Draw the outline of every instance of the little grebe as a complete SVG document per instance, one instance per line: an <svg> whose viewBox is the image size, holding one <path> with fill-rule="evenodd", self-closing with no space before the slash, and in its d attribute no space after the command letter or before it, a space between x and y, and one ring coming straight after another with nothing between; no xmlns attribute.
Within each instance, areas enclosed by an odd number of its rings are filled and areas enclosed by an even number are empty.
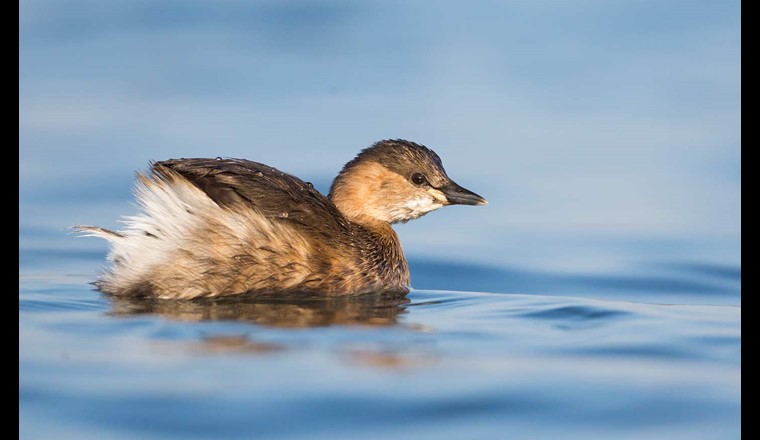
<svg viewBox="0 0 760 440"><path fill-rule="evenodd" d="M118 232L92 226L76 226L87 235L104 238L112 244L107 258L113 265L95 284L99 290L113 295L176 298L218 297L249 292L268 293L301 293L334 296L378 292L408 293L410 284L409 270L398 237L390 225L415 219L446 205L484 205L487 200L449 180L438 154L424 146L404 140L384 140L364 149L342 169L332 184L327 198L315 190L311 184L264 164L240 159L178 159L153 163L149 173L138 173L135 195L142 212L138 215L125 218L126 228Z"/></svg>

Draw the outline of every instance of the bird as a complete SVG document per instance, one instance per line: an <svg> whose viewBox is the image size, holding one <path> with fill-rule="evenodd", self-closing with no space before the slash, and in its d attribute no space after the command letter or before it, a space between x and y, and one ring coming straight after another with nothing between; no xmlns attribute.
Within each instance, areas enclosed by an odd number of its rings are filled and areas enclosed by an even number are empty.
<svg viewBox="0 0 760 440"><path fill-rule="evenodd" d="M95 226L75 225L81 236L101 237L109 242L107 260L110 264L93 283L97 290L113 296L171 299L217 298L244 294L268 296L300 295L333 297L361 295L376 292L405 295L410 292L410 271L398 236L391 225L416 219L447 205L486 205L486 199L449 179L438 154L426 146L403 139L385 139L364 148L342 168L325 197L310 183L265 164L237 158L187 158L150 162L149 171L137 171L134 192L139 214L123 217L124 230L115 231Z"/></svg>

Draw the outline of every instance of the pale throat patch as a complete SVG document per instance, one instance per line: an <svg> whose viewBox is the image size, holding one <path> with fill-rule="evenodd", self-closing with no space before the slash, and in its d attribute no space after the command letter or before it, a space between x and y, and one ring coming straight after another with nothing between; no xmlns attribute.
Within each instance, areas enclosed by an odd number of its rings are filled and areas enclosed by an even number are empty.
<svg viewBox="0 0 760 440"><path fill-rule="evenodd" d="M403 222L418 218L445 205L438 200L428 197L424 197L422 198L412 199L394 207L390 212L390 217L389 221L392 223Z"/></svg>
<svg viewBox="0 0 760 440"><path fill-rule="evenodd" d="M411 200L406 203L405 206L410 212L413 217L417 217L425 214L434 210L441 208L443 205L440 201L433 199L427 198L415 199Z"/></svg>

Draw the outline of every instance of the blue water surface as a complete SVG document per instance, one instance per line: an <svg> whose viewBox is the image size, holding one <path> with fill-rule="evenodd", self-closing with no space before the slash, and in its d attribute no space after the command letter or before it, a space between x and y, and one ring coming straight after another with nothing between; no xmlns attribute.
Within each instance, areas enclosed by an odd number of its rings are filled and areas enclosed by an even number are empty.
<svg viewBox="0 0 760 440"><path fill-rule="evenodd" d="M739 439L741 424L740 26L738 1L579 2L237 1L220 2L147 0L75 1L23 0L19 5L19 429L21 438L494 439L610 439ZM137 213L130 194L134 173L152 161L175 157L245 157L294 173L326 192L335 173L362 148L382 138L408 138L435 149L453 180L490 200L485 207L448 207L396 228L411 266L413 291L405 298L293 299L236 298L213 301L158 301L109 298L90 285L105 265L106 242L73 234L72 225L89 224L118 229L120 217Z"/></svg>

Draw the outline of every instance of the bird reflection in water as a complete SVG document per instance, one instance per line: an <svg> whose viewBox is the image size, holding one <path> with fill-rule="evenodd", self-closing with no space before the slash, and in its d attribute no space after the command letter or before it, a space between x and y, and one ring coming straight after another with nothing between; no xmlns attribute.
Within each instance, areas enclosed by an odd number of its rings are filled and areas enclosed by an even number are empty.
<svg viewBox="0 0 760 440"><path fill-rule="evenodd" d="M206 300L167 300L147 298L109 297L112 303L109 314L115 316L141 315L150 314L173 320L184 321L242 321L270 327L287 328L321 327L336 325L371 326L389 326L397 324L397 316L406 312L403 306L411 301L404 296L380 294L374 294L355 297L336 298L243 296Z"/></svg>
<svg viewBox="0 0 760 440"><path fill-rule="evenodd" d="M404 296L380 294L346 298L280 297L243 296L208 300L166 300L110 296L111 306L109 315L123 317L143 315L154 315L168 320L188 322L216 321L245 322L271 328L299 328L337 326L362 327L387 327L399 325L398 316L407 313L405 305L411 301ZM349 343L340 347L336 354L345 362L356 366L398 371L429 365L437 360L434 355L373 344L369 345ZM180 343L184 348L198 354L222 354L265 355L304 347L291 347L278 343L257 340L250 334L217 334L204 336L198 341ZM426 329L404 325L410 331L422 331ZM172 341L172 346L177 347L177 341Z"/></svg>

